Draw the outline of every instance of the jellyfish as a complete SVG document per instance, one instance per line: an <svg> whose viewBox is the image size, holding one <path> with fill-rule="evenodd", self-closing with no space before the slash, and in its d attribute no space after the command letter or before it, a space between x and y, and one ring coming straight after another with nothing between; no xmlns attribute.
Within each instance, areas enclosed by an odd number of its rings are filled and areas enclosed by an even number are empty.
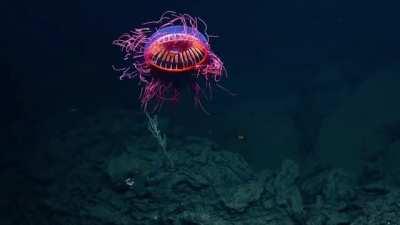
<svg viewBox="0 0 400 225"><path fill-rule="evenodd" d="M204 112L207 112L203 104L203 100L212 98L213 88L216 87L229 91L218 83L227 75L223 62L212 50L210 44L210 38L217 37L207 34L207 24L199 17L193 17L187 14L180 14L171 11L167 11L157 20L144 23L142 27L137 28L127 33L122 34L119 38L113 41L113 44L119 47L123 53L123 64L120 66L113 66L114 70L119 71L121 80L128 79L137 79L140 90L139 98L142 108L147 112L155 112L159 110L165 102L178 103L184 89L190 90L195 106L199 106Z"/></svg>

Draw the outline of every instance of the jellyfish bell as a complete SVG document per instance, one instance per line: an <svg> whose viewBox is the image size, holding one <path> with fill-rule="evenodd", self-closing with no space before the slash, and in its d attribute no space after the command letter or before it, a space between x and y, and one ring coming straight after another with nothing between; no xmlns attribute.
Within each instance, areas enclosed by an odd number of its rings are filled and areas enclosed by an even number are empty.
<svg viewBox="0 0 400 225"><path fill-rule="evenodd" d="M204 64L208 57L209 47L206 37L197 30L193 28L180 25L176 25L163 28L154 33L149 39L148 43L145 45L144 56L147 63L160 71L175 74L173 73L180 74L184 72L192 71L201 65Z"/></svg>

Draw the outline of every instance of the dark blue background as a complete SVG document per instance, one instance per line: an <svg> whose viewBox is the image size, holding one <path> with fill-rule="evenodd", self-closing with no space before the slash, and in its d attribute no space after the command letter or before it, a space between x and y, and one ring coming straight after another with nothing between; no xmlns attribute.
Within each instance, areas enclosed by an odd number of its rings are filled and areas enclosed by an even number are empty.
<svg viewBox="0 0 400 225"><path fill-rule="evenodd" d="M295 0L269 1L178 1L174 0L162 1L114 1L10 1L4 3L1 33L2 81L2 123L5 130L1 136L14 152L32 147L36 139L35 135L41 128L41 122L55 113L73 108L94 110L113 106L127 108L139 108L136 98L137 94L137 85L132 82L120 82L117 74L110 67L120 59L121 55L118 49L110 43L121 34L138 26L143 22L157 19L166 9L201 17L207 22L210 33L221 36L211 43L215 51L224 61L230 77L225 85L240 94L234 99L222 95L215 104L223 110L224 105L240 104L250 100L271 98L277 95L298 91L308 84L319 64L334 61L347 60L359 65L366 70L372 70L376 67L399 60L400 40L398 11L400 5L394 1L355 1L343 0L339 1ZM264 88L275 83L285 84L275 88ZM8 154L5 150L2 154Z"/></svg>

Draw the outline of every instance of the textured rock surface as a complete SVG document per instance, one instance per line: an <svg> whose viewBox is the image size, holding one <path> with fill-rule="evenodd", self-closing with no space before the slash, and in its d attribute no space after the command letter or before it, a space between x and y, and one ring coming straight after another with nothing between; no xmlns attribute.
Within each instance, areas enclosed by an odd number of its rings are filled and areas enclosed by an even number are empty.
<svg viewBox="0 0 400 225"><path fill-rule="evenodd" d="M380 224L389 225L400 224L400 192L396 191L383 197L369 202L365 202L365 204L362 210L362 215L351 224L353 225L371 225Z"/></svg>
<svg viewBox="0 0 400 225"><path fill-rule="evenodd" d="M399 224L400 200L399 190L383 181L373 183L359 184L354 176L340 169L316 167L303 174L296 161L284 160L279 169L254 172L240 154L229 152L205 138L188 137L178 134L170 134L168 150L175 165L174 170L165 166L165 159L153 138L145 132L145 124L125 125L134 124L132 112L109 112L89 116L65 130L55 131L48 137L50 141L43 157L31 160L43 166L39 170L37 164L27 177L36 191L20 197L14 207L15 221L0 221L6 225L10 224L107 225L155 225L266 225L324 225ZM10 173L8 177L16 176Z"/></svg>

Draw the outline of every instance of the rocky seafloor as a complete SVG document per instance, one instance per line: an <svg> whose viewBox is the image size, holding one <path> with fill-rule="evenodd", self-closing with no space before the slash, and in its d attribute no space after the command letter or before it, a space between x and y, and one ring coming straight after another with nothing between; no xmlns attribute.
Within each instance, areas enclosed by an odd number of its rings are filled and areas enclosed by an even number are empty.
<svg viewBox="0 0 400 225"><path fill-rule="evenodd" d="M232 152L205 138L187 136L184 131L168 131L168 153L174 164L173 168L168 165L157 143L147 130L143 115L125 111L117 112L105 111L94 115L84 115L84 119L70 118L56 118L43 128L41 149L24 162L21 171L7 170L2 171L5 180L12 180L15 185L4 187L9 196L13 195L12 201L5 203L7 209L2 212L4 220L0 224L81 225L245 225L366 225L400 225L400 189L396 182L390 182L385 179L375 179L370 182L356 174L348 173L343 170L331 167L316 165L311 168L305 169L293 160L284 160L278 170L270 170L254 171L240 154Z"/></svg>

